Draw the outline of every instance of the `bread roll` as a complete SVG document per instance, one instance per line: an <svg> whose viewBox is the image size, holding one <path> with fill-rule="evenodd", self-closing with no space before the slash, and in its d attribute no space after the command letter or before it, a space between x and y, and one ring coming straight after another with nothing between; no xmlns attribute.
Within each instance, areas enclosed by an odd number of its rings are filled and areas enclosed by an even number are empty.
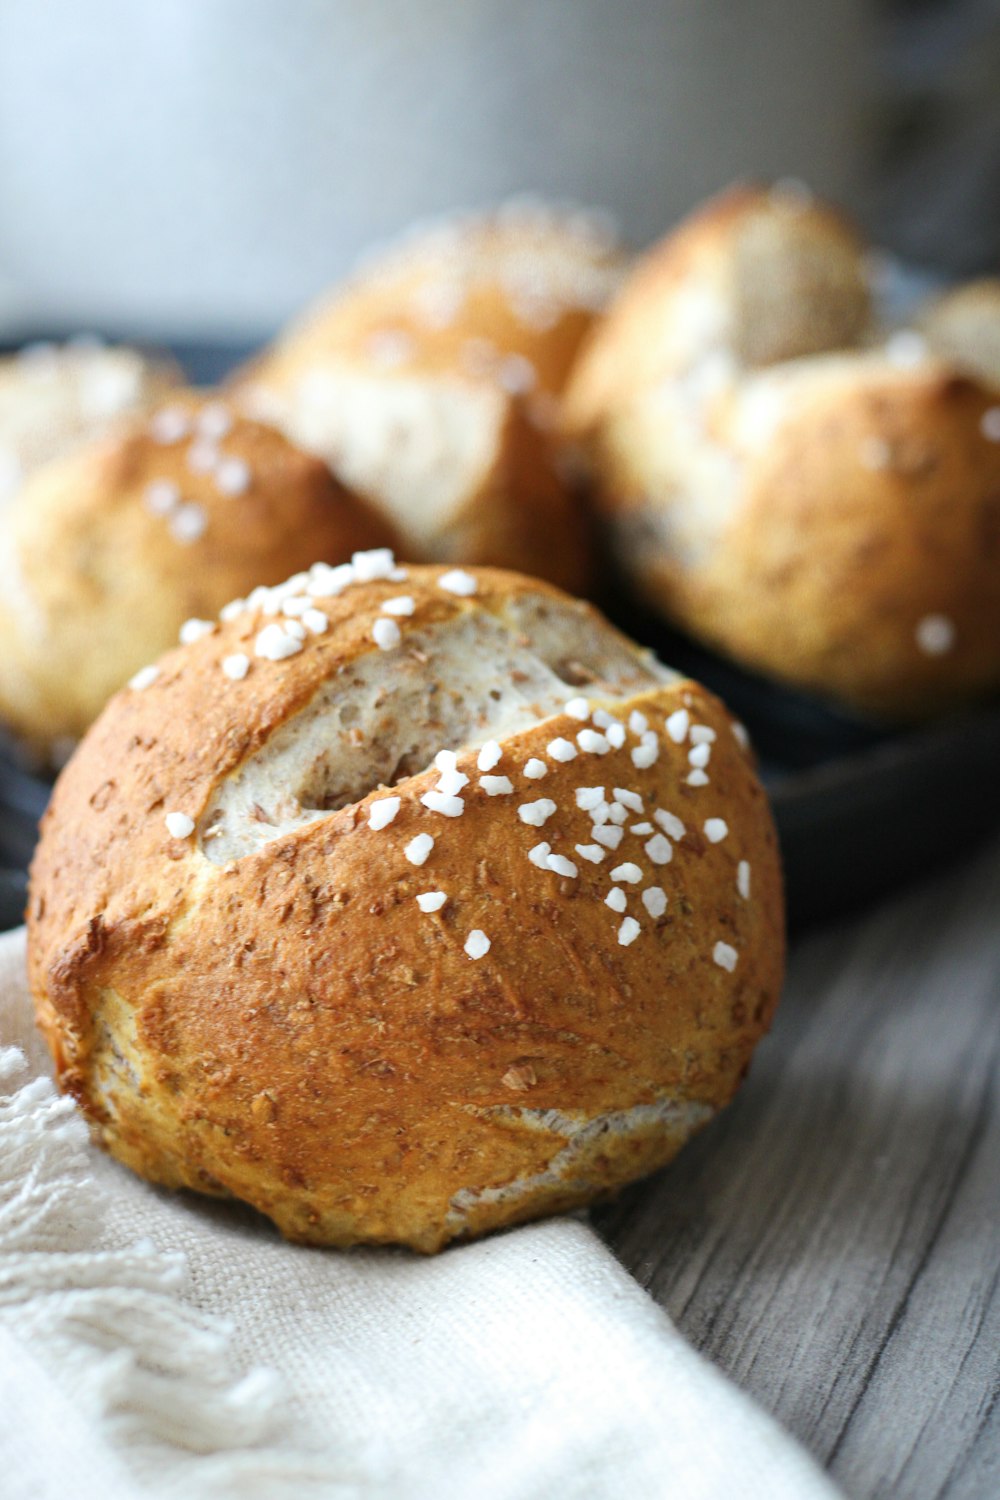
<svg viewBox="0 0 1000 1500"><path fill-rule="evenodd" d="M37 472L0 514L0 719L43 755L82 733L113 691L170 645L186 620L214 616L222 604L262 578L274 582L319 555L333 562L348 558L355 549L394 540L387 524L336 482L321 462L295 448L276 431L236 416L224 403L180 393L148 420Z"/></svg>
<svg viewBox="0 0 1000 1500"><path fill-rule="evenodd" d="M378 504L400 530L411 556L452 562L500 564L539 574L573 590L588 579L588 541L578 499L551 432L565 380L584 336L622 277L625 259L598 220L516 205L489 217L460 219L422 231L372 262L297 323L238 383L242 401L328 461L339 477Z"/></svg>
<svg viewBox="0 0 1000 1500"><path fill-rule="evenodd" d="M805 355L851 346L864 338L872 317L864 245L850 225L835 211L793 184L772 187L736 186L710 200L638 261L605 319L598 323L587 342L566 394L563 423L572 432L585 433L598 423L607 407L623 404L661 381L687 377L709 364L734 373Z"/></svg>
<svg viewBox="0 0 1000 1500"><path fill-rule="evenodd" d="M566 398L567 424L586 445L597 495L625 573L650 605L686 630L752 668L876 716L911 720L947 709L1000 684L1000 412L995 394L929 354L920 334L902 329L880 343L868 329L864 347L824 353L808 352L861 336L867 315L857 248L820 207L774 211L774 251L768 295L763 257L743 293L699 301L706 286L754 261L741 250L746 223L769 222L758 196L735 194L697 215L641 264L581 359ZM756 317L753 287L773 300L775 319ZM700 329L680 318L682 308L712 305ZM840 250L828 263L820 253L823 224ZM799 244L795 225L811 230Z"/></svg>
<svg viewBox="0 0 1000 1500"><path fill-rule="evenodd" d="M662 1164L733 1095L777 1001L783 963L780 877L773 826L740 731L709 692L663 668L589 608L536 581L501 572L397 566L378 551L253 595L201 638L164 656L153 679L114 697L58 781L32 871L29 917L30 978L61 1086L79 1100L105 1148L153 1182L239 1198L268 1214L288 1238L317 1244L398 1243L433 1252L449 1241L581 1204Z"/></svg>
<svg viewBox="0 0 1000 1500"><path fill-rule="evenodd" d="M917 323L931 350L958 368L994 387L1000 388L1000 277L980 279L955 288L928 303Z"/></svg>
<svg viewBox="0 0 1000 1500"><path fill-rule="evenodd" d="M4 503L38 467L102 436L128 417L150 408L182 380L174 364L161 357L153 358L127 347L108 347L95 340L77 339L60 346L46 343L29 345L17 354L0 359L0 504Z"/></svg>

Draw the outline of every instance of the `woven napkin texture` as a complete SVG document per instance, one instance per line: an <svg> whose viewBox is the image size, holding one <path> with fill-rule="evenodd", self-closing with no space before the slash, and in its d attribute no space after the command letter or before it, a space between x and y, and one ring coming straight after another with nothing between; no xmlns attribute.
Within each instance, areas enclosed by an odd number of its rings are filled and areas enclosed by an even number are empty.
<svg viewBox="0 0 1000 1500"><path fill-rule="evenodd" d="M154 1190L93 1148L75 1106L55 1093L24 985L24 936L0 938L0 1489L7 1500L215 1499L306 1500L657 1500L830 1500L836 1492L792 1440L693 1351L581 1220L564 1219L527 1227L427 1259L393 1251L321 1251L288 1245L262 1220L242 1207Z"/></svg>

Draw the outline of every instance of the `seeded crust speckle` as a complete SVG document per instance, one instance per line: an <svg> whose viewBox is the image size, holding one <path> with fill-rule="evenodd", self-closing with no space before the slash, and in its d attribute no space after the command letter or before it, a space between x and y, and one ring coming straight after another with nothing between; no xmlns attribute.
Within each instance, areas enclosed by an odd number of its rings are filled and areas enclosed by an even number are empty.
<svg viewBox="0 0 1000 1500"><path fill-rule="evenodd" d="M470 573L476 591L459 595L442 586L444 569L403 567L376 552L241 601L220 624L162 658L155 681L113 698L58 781L32 870L29 921L30 980L61 1087L78 1098L103 1146L151 1181L241 1198L272 1217L287 1237L316 1244L401 1243L422 1250L588 1201L667 1161L736 1089L777 1002L783 967L782 904L774 827L751 761L723 706L701 687L664 669L586 607L535 581L487 569ZM323 616L288 655L272 659L254 648L269 624L293 624L307 606ZM415 602L395 651L379 651L370 633L386 602L404 592ZM640 931L625 947L618 939L623 917L605 903L613 869L627 860L640 871L624 902ZM486 670L478 698L461 684L456 663L476 649ZM708 746L707 784L690 784L690 751ZM252 661L245 678L231 680L221 663L240 652ZM311 733L324 724L307 757L295 757L296 730ZM210 853L221 817L232 847L221 861ZM545 794L541 832L518 814ZM702 833L708 819L721 819L727 832L713 845ZM685 737L672 737L663 726L683 708ZM579 747L572 760L550 756L556 739ZM548 766L543 783L524 775L529 759ZM450 804L447 815L424 800L434 790ZM664 835L649 856L647 822ZM423 910L417 896L444 893ZM596 862L573 853L592 844Z"/></svg>

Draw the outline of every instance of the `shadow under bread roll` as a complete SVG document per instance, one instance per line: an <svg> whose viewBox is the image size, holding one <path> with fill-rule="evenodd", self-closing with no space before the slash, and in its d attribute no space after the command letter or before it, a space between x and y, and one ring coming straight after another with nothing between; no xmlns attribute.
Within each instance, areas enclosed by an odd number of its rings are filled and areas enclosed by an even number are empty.
<svg viewBox="0 0 1000 1500"><path fill-rule="evenodd" d="M537 581L500 571L402 567L380 551L252 595L199 638L161 658L155 678L115 696L59 779L33 866L29 907L30 979L61 1087L79 1100L103 1146L151 1181L242 1199L270 1216L287 1237L316 1244L401 1243L423 1250L586 1202L665 1163L734 1093L778 1002L784 955L781 879L772 820L741 731L714 696L662 666L586 606Z"/></svg>

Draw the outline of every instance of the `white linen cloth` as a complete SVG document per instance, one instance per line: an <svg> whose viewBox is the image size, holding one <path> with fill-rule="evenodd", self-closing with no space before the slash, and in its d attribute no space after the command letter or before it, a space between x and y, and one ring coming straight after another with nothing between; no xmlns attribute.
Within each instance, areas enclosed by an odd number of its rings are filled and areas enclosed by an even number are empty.
<svg viewBox="0 0 1000 1500"><path fill-rule="evenodd" d="M245 1208L155 1190L94 1149L73 1103L56 1096L25 988L23 932L0 939L0 1490L7 1500L165 1500L287 1500L291 1496L340 1500L547 1500L831 1500L836 1492L797 1445L683 1341L669 1321L580 1220L562 1219L518 1230L429 1259L392 1251L333 1252L292 1247Z"/></svg>

